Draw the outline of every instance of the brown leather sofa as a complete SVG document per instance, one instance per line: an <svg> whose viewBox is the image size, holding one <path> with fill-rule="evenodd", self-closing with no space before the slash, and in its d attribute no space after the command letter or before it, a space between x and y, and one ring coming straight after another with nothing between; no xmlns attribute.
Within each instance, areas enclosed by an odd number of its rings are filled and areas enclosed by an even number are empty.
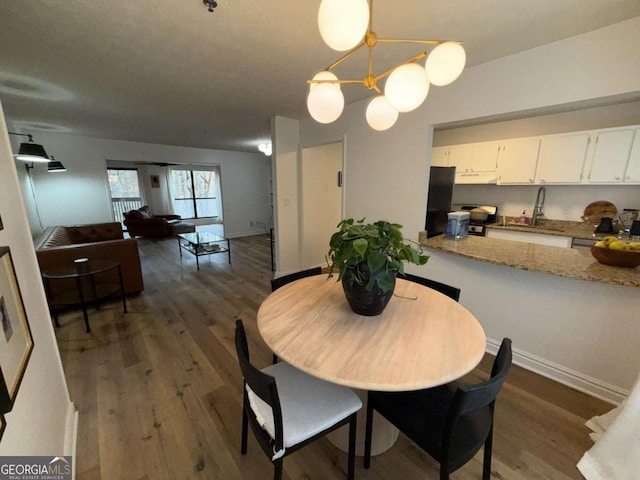
<svg viewBox="0 0 640 480"><path fill-rule="evenodd" d="M150 237L164 237L172 235L172 225L180 223L181 215L156 215L152 214L148 205L141 208L124 213L124 223L130 236L133 238L137 236Z"/></svg>
<svg viewBox="0 0 640 480"><path fill-rule="evenodd" d="M121 267L125 294L135 294L141 292L144 287L137 241L133 239L125 239L121 224L117 222L71 226L57 226L47 228L35 243L36 253L41 271L52 268L73 265L76 258L102 259L111 259L119 262ZM51 283L52 293L58 293L65 289L75 289L76 285L73 280L60 280Z"/></svg>

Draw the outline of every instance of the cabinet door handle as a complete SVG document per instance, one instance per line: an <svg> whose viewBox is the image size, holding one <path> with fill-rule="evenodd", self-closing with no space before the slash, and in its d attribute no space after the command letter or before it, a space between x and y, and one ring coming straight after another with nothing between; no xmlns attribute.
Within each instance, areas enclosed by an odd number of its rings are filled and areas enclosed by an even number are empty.
<svg viewBox="0 0 640 480"><path fill-rule="evenodd" d="M533 183L534 180L530 178L529 181L529 183Z"/></svg>
<svg viewBox="0 0 640 480"><path fill-rule="evenodd" d="M545 183L547 182L543 179L540 179L540 183Z"/></svg>
<svg viewBox="0 0 640 480"><path fill-rule="evenodd" d="M620 178L621 177L617 176L616 175L615 180L620 180Z"/></svg>

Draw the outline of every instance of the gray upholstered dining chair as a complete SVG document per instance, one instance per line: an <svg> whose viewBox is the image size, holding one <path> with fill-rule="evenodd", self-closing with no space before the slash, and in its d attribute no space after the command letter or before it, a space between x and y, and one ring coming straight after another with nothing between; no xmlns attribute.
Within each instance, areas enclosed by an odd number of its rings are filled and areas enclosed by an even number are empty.
<svg viewBox="0 0 640 480"><path fill-rule="evenodd" d="M247 450L248 425L250 425L260 446L274 465L274 480L281 480L283 471L283 458L311 442L344 425L349 424L348 479L354 480L355 442L357 413L362 406L361 400L351 389L313 377L284 362L280 362L259 370L250 363L247 340L242 320L236 320L235 344L239 362L243 377L243 403L241 453L245 454Z"/></svg>

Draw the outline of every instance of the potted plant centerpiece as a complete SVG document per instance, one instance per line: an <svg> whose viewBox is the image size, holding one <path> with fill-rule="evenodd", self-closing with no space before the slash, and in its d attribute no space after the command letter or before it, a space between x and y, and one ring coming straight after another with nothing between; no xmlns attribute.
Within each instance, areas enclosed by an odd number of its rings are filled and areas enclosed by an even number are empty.
<svg viewBox="0 0 640 480"><path fill-rule="evenodd" d="M327 260L329 264L329 277L336 269L339 273L337 281L341 281L348 302L353 311L362 315L372 316L381 314L393 294L397 273L404 273L404 262L410 262L417 265L424 265L429 258L405 241L401 232L401 225L382 220L366 225L363 220L345 219L338 224L339 230L332 235Z"/></svg>

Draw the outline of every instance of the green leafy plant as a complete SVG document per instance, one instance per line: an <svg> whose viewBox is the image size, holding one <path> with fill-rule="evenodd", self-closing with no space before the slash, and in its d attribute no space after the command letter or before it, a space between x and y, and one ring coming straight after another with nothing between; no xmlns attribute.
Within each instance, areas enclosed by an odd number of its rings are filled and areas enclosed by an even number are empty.
<svg viewBox="0 0 640 480"><path fill-rule="evenodd" d="M391 290L394 284L395 272L404 273L404 263L408 262L418 265L424 265L428 259L422 252L417 243L413 242L418 248L414 248L411 244L405 243L401 230L402 226L381 220L371 224L365 224L363 220L344 219L336 226L340 229L333 234L330 240L330 248L326 258L330 268L329 276L333 275L334 271L339 271L338 282L346 276L350 286L355 282L359 285L365 285L367 290L371 291L376 284L384 293Z"/></svg>

